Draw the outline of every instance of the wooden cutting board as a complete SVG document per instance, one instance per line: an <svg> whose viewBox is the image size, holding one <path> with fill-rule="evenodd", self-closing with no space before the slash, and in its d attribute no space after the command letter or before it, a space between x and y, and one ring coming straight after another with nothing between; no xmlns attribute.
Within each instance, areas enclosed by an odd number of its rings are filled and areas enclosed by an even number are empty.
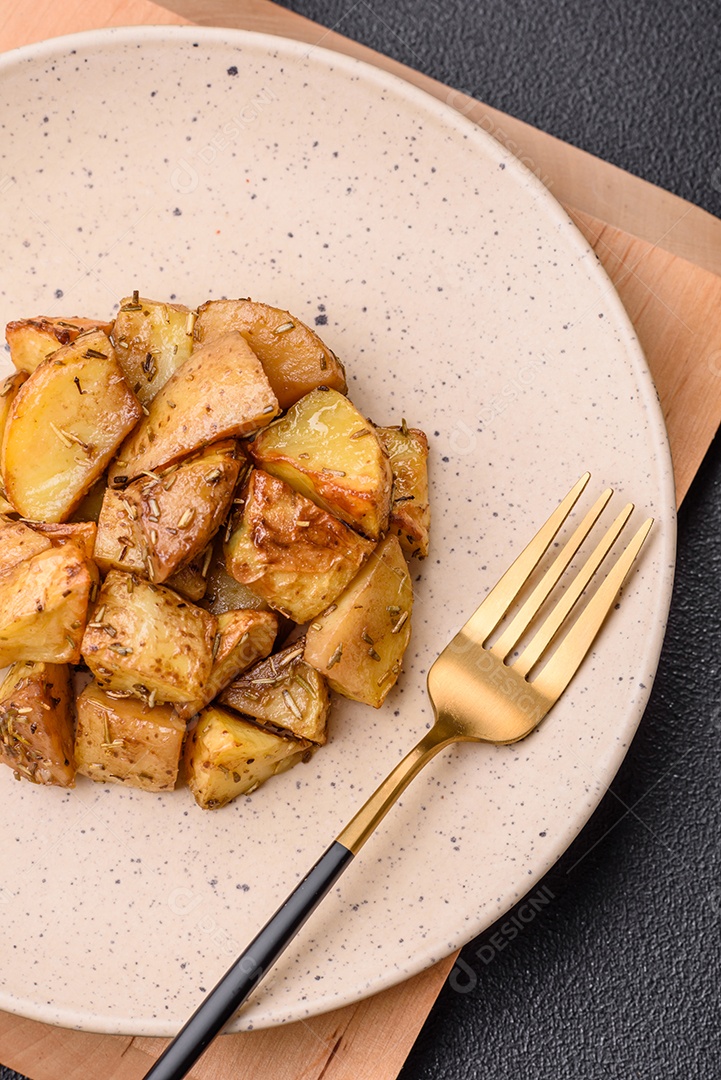
<svg viewBox="0 0 721 1080"><path fill-rule="evenodd" d="M604 264L636 328L654 376L669 432L676 475L677 499L681 502L721 420L721 221L678 198L316 24L264 0L169 0L174 13L145 0L95 0L59 5L53 0L5 0L0 16L0 51L49 37L91 28L120 25L198 23L240 27L283 35L351 54L399 74L469 115L533 168L565 206ZM392 1080L400 1069L454 961L452 956L411 980L353 1006L284 1027L226 1036L216 1042L190 1075L198 1080ZM0 1061L36 1080L138 1080L165 1046L164 1040L78 1033L0 1013Z"/></svg>

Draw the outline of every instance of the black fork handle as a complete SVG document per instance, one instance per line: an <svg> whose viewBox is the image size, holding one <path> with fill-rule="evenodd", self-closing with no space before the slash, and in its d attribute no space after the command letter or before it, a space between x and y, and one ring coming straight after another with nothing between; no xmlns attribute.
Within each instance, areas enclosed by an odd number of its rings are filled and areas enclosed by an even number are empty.
<svg viewBox="0 0 721 1080"><path fill-rule="evenodd" d="M258 984L298 932L353 858L353 852L335 840L212 990L145 1076L145 1080L181 1080Z"/></svg>

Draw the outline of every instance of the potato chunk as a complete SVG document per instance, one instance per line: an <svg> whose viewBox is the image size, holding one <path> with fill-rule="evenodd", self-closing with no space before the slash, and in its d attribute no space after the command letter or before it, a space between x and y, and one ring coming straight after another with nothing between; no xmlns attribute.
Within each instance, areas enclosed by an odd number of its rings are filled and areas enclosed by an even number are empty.
<svg viewBox="0 0 721 1080"><path fill-rule="evenodd" d="M327 678L330 687L345 696L379 708L401 671L401 661L409 640L413 592L409 572L397 538L389 533L335 605L315 621L308 630L304 659Z"/></svg>
<svg viewBox="0 0 721 1080"><path fill-rule="evenodd" d="M31 373L45 360L62 346L72 343L79 335L91 330L99 330L108 336L113 324L105 321L74 317L61 319L51 317L39 316L35 318L18 320L8 323L6 329L6 338L10 351L12 362L19 371Z"/></svg>
<svg viewBox="0 0 721 1080"><path fill-rule="evenodd" d="M346 397L334 390L317 389L306 395L281 419L259 434L249 448L251 455L258 466L288 483L294 489L370 538L377 539L387 529L391 499L392 473L390 464L374 428Z"/></svg>
<svg viewBox="0 0 721 1080"><path fill-rule="evenodd" d="M0 578L26 560L52 547L51 540L22 521L5 521L0 524Z"/></svg>
<svg viewBox="0 0 721 1080"><path fill-rule="evenodd" d="M129 385L141 403L147 406L169 379L190 356L192 351L194 314L185 306L141 298L137 294L123 299L111 333L117 356Z"/></svg>
<svg viewBox="0 0 721 1080"><path fill-rule="evenodd" d="M202 344L227 331L234 330L241 333L261 362L282 410L286 410L309 391L323 384L345 394L347 387L343 366L333 352L327 348L315 332L287 311L248 299L208 301L199 308L194 333L197 341Z"/></svg>
<svg viewBox="0 0 721 1080"><path fill-rule="evenodd" d="M26 372L16 372L5 379L0 390L0 446L10 412L12 404L20 388L28 378Z"/></svg>
<svg viewBox="0 0 721 1080"><path fill-rule="evenodd" d="M97 570L73 541L68 541L58 547L50 547L19 563L0 577L0 667L23 659L51 663L77 663L80 659L80 646L85 626L91 589L97 584ZM37 539L42 542L48 538L38 535Z"/></svg>
<svg viewBox="0 0 721 1080"><path fill-rule="evenodd" d="M152 707L133 697L115 697L108 694L91 681L77 698L77 722L75 751L77 771L95 781L117 783L155 792L172 790L175 786L186 725L175 715L172 705L163 704Z"/></svg>
<svg viewBox="0 0 721 1080"><path fill-rule="evenodd" d="M103 472L118 446L141 416L140 405L126 384L109 339L101 331L89 331L79 336L73 343L63 347L37 368L20 389L12 405L4 435L2 454L3 481L8 499L24 517L51 522L63 521Z"/></svg>
<svg viewBox="0 0 721 1080"><path fill-rule="evenodd" d="M215 809L225 805L238 795L250 793L272 776L287 770L300 761L309 757L313 750L312 744L287 737L282 737L261 729L226 710L215 706L211 706L201 711L197 724L186 741L185 762L188 782L197 803L202 809Z"/></svg>
<svg viewBox="0 0 721 1080"><path fill-rule="evenodd" d="M176 707L177 714L184 719L189 719L207 704L239 674L244 671L260 658L268 655L273 647L277 630L277 617L269 612L249 610L237 610L218 615L218 634L214 643L215 655L211 672L202 693L196 700Z"/></svg>
<svg viewBox="0 0 721 1080"><path fill-rule="evenodd" d="M65 787L74 787L75 769L73 751L73 715L70 668L64 665L26 661L13 664L0 687L0 761L12 768L18 778L25 778L36 784L49 784Z"/></svg>
<svg viewBox="0 0 721 1080"><path fill-rule="evenodd" d="M282 651L260 661L243 674L239 675L219 696L219 703L251 717L258 723L280 734L286 733L322 746L327 740L327 723L331 702L327 685L322 675L303 660L305 640L299 639Z"/></svg>
<svg viewBox="0 0 721 1080"><path fill-rule="evenodd" d="M124 485L144 472L157 470L173 463L208 444L232 437L246 436L269 423L278 412L278 404L258 359L238 332L223 334L195 350L189 359L170 379L150 404L148 414L120 448L118 459L110 468L110 482L116 487Z"/></svg>
<svg viewBox="0 0 721 1080"><path fill-rule="evenodd" d="M82 642L82 655L102 689L130 692L153 705L157 702L185 703L200 697L212 670L213 645L218 629L216 617L178 596L168 588L151 584L133 576L112 569L106 577Z"/></svg>
<svg viewBox="0 0 721 1080"><path fill-rule="evenodd" d="M377 432L389 458L393 474L393 486L389 530L398 536L402 548L407 557L425 558L428 553L430 518L427 463L428 455L428 439L423 431L406 427L405 423L400 427L378 427Z"/></svg>
<svg viewBox="0 0 721 1080"><path fill-rule="evenodd" d="M146 559L142 536L137 521L137 511L129 505L122 492L106 487L99 516L93 557L103 574L113 569L144 574L146 570Z"/></svg>
<svg viewBox="0 0 721 1080"><path fill-rule="evenodd" d="M251 474L243 493L244 505L240 519L225 545L226 567L237 580L249 586L270 604L298 623L307 622L331 603L344 589L373 549L373 543L359 536L332 515L298 493L281 480L257 468Z"/></svg>
<svg viewBox="0 0 721 1080"><path fill-rule="evenodd" d="M96 534L97 530L95 523L89 521L74 523L56 523L34 522L28 523L33 531L45 537L57 548L71 541L80 549L87 560L93 559Z"/></svg>

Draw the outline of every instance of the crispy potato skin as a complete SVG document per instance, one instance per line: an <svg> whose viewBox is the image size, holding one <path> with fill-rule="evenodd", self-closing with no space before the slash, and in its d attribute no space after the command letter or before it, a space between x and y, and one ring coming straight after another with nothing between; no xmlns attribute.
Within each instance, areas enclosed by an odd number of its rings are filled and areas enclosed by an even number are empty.
<svg viewBox="0 0 721 1080"><path fill-rule="evenodd" d="M101 331L90 331L80 335L72 344L63 347L35 370L19 390L13 401L3 437L2 458L3 481L8 499L23 517L56 523L65 520L103 472L120 443L137 422L142 410L126 383L109 339Z"/></svg>
<svg viewBox="0 0 721 1080"><path fill-rule="evenodd" d="M295 739L282 737L261 729L226 710L215 706L209 706L200 713L197 724L186 740L185 763L188 782L197 803L202 809L215 809L225 805L238 795L250 793L273 775L285 771L312 753L313 745Z"/></svg>
<svg viewBox="0 0 721 1080"><path fill-rule="evenodd" d="M192 332L194 316L188 307L143 298L125 297L122 302L110 335L128 384L142 404L147 406L169 379L191 355L193 344Z"/></svg>
<svg viewBox="0 0 721 1080"><path fill-rule="evenodd" d="M427 463L429 450L427 437L423 431L405 427L378 427L377 432L390 461L393 474L393 488L389 530L398 537L405 555L409 557L425 558L428 554L430 518Z"/></svg>
<svg viewBox="0 0 721 1080"><path fill-rule="evenodd" d="M287 483L297 491L371 539L376 540L385 532L389 519L392 484L391 466L374 428L343 395L333 390L317 389L306 395L283 417L258 435L248 450L256 465Z"/></svg>
<svg viewBox="0 0 721 1080"><path fill-rule="evenodd" d="M171 705L163 704L152 707L135 698L113 698L91 681L77 698L77 722L75 752L78 772L95 781L116 783L156 792L172 790L175 786L186 726L175 714Z"/></svg>
<svg viewBox="0 0 721 1080"><path fill-rule="evenodd" d="M12 404L20 388L28 378L27 373L19 371L6 378L0 390L0 445L1 447L7 421L10 414Z"/></svg>
<svg viewBox="0 0 721 1080"><path fill-rule="evenodd" d="M359 536L329 513L293 490L289 485L257 468L250 475L243 492L244 504L240 519L225 545L226 568L235 578L248 586L271 605L299 623L308 621L330 604L343 590L373 549L374 543Z"/></svg>
<svg viewBox="0 0 721 1080"><path fill-rule="evenodd" d="M122 446L109 472L111 485L121 487L144 472L157 470L170 465L209 444L233 437L247 436L269 423L278 412L278 404L259 361L240 334L232 332L220 336L197 348L186 362L169 380L150 404L148 413Z"/></svg>
<svg viewBox="0 0 721 1080"><path fill-rule="evenodd" d="M202 694L195 701L176 706L177 715L188 720L206 705L238 675L261 658L269 654L274 644L278 625L277 617L272 613L254 610L238 610L220 614L217 618L220 637L212 669Z"/></svg>
<svg viewBox="0 0 721 1080"><path fill-rule="evenodd" d="M287 311L248 299L208 301L199 308L194 333L196 341L203 344L222 333L232 330L240 332L258 357L264 369L282 410L288 409L299 399L317 386L324 385L346 394L347 387L343 365L312 329Z"/></svg>
<svg viewBox="0 0 721 1080"><path fill-rule="evenodd" d="M279 734L287 733L322 746L327 740L327 722L331 704L328 688L322 675L303 660L305 640L299 639L282 651L260 661L243 674L239 675L218 697L219 703L251 717L258 723Z"/></svg>
<svg viewBox="0 0 721 1080"><path fill-rule="evenodd" d="M91 330L98 330L109 336L112 328L112 322L75 317L59 319L50 317L40 316L33 318L14 321L7 324L6 336L11 358L16 368L22 372L31 373L45 360L59 348L75 341L79 335Z"/></svg>
<svg viewBox="0 0 721 1080"><path fill-rule="evenodd" d="M11 667L0 689L0 760L14 770L16 775L37 784L73 787L75 774L73 746L74 740L74 715L69 666L45 663L19 662Z"/></svg>
<svg viewBox="0 0 721 1080"><path fill-rule="evenodd" d="M345 696L379 708L400 673L401 661L409 640L413 592L409 573L398 539L390 533L382 542L351 584L333 606L308 628L304 659L324 675L332 689Z"/></svg>
<svg viewBox="0 0 721 1080"><path fill-rule="evenodd" d="M50 547L24 560L0 576L0 667L22 659L57 664L79 662L81 641L86 622L91 587L98 582L95 564L85 558L83 551L70 539L58 547Z"/></svg>
<svg viewBox="0 0 721 1080"><path fill-rule="evenodd" d="M219 624L214 616L180 597L170 589L112 569L107 575L82 641L82 655L101 689L130 692L143 699L160 702L185 703L201 696L212 669L213 647Z"/></svg>

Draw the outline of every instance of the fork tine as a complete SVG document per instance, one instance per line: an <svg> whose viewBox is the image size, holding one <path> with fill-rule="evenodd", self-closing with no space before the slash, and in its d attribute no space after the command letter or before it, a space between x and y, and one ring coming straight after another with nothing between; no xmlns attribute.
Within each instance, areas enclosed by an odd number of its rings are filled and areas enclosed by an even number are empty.
<svg viewBox="0 0 721 1080"><path fill-rule="evenodd" d="M531 684L542 694L554 702L566 688L590 648L606 617L612 608L618 593L644 543L653 524L653 518L649 518L641 526L618 559L610 572L546 665Z"/></svg>
<svg viewBox="0 0 721 1080"><path fill-rule="evenodd" d="M613 492L609 487L601 495L588 512L557 556L550 567L509 625L490 650L501 660L505 660L527 629L542 605L563 574L607 504Z"/></svg>
<svg viewBox="0 0 721 1080"><path fill-rule="evenodd" d="M525 677L538 661L553 640L623 529L634 508L633 504L627 504L613 522L576 576L513 666L518 674Z"/></svg>
<svg viewBox="0 0 721 1080"><path fill-rule="evenodd" d="M484 642L504 617L564 522L589 481L590 473L586 472L581 477L523 551L490 591L463 628L463 633L480 644Z"/></svg>

